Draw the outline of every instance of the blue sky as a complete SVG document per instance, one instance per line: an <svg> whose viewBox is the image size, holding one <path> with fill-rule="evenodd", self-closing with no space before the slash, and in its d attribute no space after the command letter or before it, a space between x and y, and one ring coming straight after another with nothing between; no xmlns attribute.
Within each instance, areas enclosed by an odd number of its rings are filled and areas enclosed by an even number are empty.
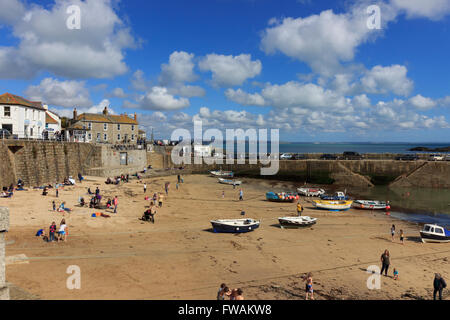
<svg viewBox="0 0 450 320"><path fill-rule="evenodd" d="M176 128L190 129L194 120L201 120L205 128L256 128L279 129L283 141L359 141L450 142L450 65L447 60L450 49L450 0L386 0L382 1L266 0L144 1L74 0L40 1L2 0L0 7L0 89L46 103L59 114L69 116L75 106L81 112L99 112L108 105L113 113L138 113L141 126L149 132L153 128L157 137L168 138ZM366 9L370 4L380 7L381 29L368 29L367 20L371 18ZM65 11L71 4L80 8L80 29L68 29L65 22L72 16Z"/></svg>

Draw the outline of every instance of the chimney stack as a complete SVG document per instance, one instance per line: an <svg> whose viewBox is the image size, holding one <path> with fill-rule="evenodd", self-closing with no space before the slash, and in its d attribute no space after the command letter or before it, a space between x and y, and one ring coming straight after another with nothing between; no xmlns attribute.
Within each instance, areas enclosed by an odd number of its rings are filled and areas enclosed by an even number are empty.
<svg viewBox="0 0 450 320"><path fill-rule="evenodd" d="M108 110L106 106L103 111L104 116L105 115L108 115Z"/></svg>
<svg viewBox="0 0 450 320"><path fill-rule="evenodd" d="M137 121L137 115L138 114L134 113L134 120Z"/></svg>
<svg viewBox="0 0 450 320"><path fill-rule="evenodd" d="M77 110L78 109L74 108L73 113L73 120L77 120Z"/></svg>

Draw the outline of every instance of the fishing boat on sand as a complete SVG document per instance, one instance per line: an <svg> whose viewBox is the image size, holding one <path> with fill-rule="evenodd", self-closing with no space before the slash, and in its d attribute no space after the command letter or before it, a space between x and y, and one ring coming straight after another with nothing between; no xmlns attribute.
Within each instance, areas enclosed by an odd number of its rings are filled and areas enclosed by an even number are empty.
<svg viewBox="0 0 450 320"><path fill-rule="evenodd" d="M280 217L278 218L280 225L281 228L303 228L311 226L315 224L316 224L317 218L312 218L308 216L301 216L297 217Z"/></svg>
<svg viewBox="0 0 450 320"><path fill-rule="evenodd" d="M341 211L350 209L352 205L353 201L351 200L313 200L313 205L318 209L328 210L333 211Z"/></svg>
<svg viewBox="0 0 450 320"><path fill-rule="evenodd" d="M450 242L450 231L441 226L434 224L425 224L423 229L420 231L421 239L423 243L433 242L442 243L446 243Z"/></svg>
<svg viewBox="0 0 450 320"><path fill-rule="evenodd" d="M299 199L299 195L291 192L280 192L282 193L267 192L266 194L266 198L268 201L277 202L294 202Z"/></svg>
<svg viewBox="0 0 450 320"><path fill-rule="evenodd" d="M387 209L388 204L387 203L383 201L371 200L355 200L353 203L353 207L360 209L373 210L383 210Z"/></svg>
<svg viewBox="0 0 450 320"><path fill-rule="evenodd" d="M324 194L320 196L321 200L349 200L349 197L343 192L337 192L333 195L330 195Z"/></svg>
<svg viewBox="0 0 450 320"><path fill-rule="evenodd" d="M298 194L301 195L311 197L309 196L317 197L321 195L325 194L325 190L321 189L322 188L306 187L302 187L297 189Z"/></svg>
<svg viewBox="0 0 450 320"><path fill-rule="evenodd" d="M252 219L230 219L226 220L214 220L210 221L212 225L214 233L241 233L250 232L258 228L260 224L260 221Z"/></svg>
<svg viewBox="0 0 450 320"><path fill-rule="evenodd" d="M220 178L219 177L218 182L222 184L233 185L241 185L242 183L242 181L229 179Z"/></svg>
<svg viewBox="0 0 450 320"><path fill-rule="evenodd" d="M230 171L224 171L220 170L218 171L210 171L210 173L212 176L219 177L230 177L230 178L234 177L234 173Z"/></svg>

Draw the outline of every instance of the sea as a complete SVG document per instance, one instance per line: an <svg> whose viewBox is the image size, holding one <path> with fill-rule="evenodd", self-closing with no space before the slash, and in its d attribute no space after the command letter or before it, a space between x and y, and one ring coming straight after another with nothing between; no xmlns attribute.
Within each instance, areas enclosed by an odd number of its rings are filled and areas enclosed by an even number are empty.
<svg viewBox="0 0 450 320"><path fill-rule="evenodd" d="M450 146L450 142L446 143L391 143L387 142L383 143L377 143L363 142L365 143L347 142L332 143L326 142L279 142L279 153L297 153L301 154L308 153L317 153L342 154L343 152L350 151L361 153L376 153L380 154L387 153L403 154L414 153L422 153L420 152L413 152L408 150L417 147L425 147L430 149L441 148ZM241 147L244 142L235 142L235 152L238 153L237 145ZM267 144L267 152L272 153L270 140ZM245 152L249 153L249 144L247 140L245 143ZM226 146L231 144L234 142L224 142L224 150L226 150ZM258 153L260 149L258 148Z"/></svg>

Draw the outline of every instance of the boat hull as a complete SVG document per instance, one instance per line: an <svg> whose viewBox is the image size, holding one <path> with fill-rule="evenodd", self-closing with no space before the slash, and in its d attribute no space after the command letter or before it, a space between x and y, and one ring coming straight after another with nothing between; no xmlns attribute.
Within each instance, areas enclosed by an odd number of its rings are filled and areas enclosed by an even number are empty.
<svg viewBox="0 0 450 320"><path fill-rule="evenodd" d="M266 199L267 201L276 202L285 202L292 203L298 200L299 198L299 196L298 195L290 194L288 193L284 194L284 198L279 194L273 192L269 192L267 193L266 194Z"/></svg>
<svg viewBox="0 0 450 320"><path fill-rule="evenodd" d="M289 228L293 229L304 228L310 227L316 224L316 220L311 221L309 222L301 223L297 223L294 221L288 220L290 219L279 218L279 223L281 228Z"/></svg>
<svg viewBox="0 0 450 320"><path fill-rule="evenodd" d="M298 188L297 191L299 195L301 195L311 197L317 197L322 195L326 192L322 189L317 188Z"/></svg>
<svg viewBox="0 0 450 320"><path fill-rule="evenodd" d="M357 200L353 203L353 207L358 209L369 210L386 210L387 206L387 204L382 202L370 201L365 201Z"/></svg>
<svg viewBox="0 0 450 320"><path fill-rule="evenodd" d="M237 181L226 179L219 178L219 181L218 182L222 184L230 185L234 185L236 186L241 185L242 182L241 181Z"/></svg>
<svg viewBox="0 0 450 320"><path fill-rule="evenodd" d="M253 223L248 225L242 226L235 226L223 224L215 222L211 222L213 228L213 232L216 233L245 233L253 231L258 228L259 228L259 222L257 223Z"/></svg>
<svg viewBox="0 0 450 320"><path fill-rule="evenodd" d="M423 243L450 243L450 236L432 234L430 233L420 231L421 238Z"/></svg>
<svg viewBox="0 0 450 320"><path fill-rule="evenodd" d="M353 201L322 201L317 201L317 200L313 202L314 206L318 209L333 211L345 211L350 209L352 205Z"/></svg>
<svg viewBox="0 0 450 320"><path fill-rule="evenodd" d="M232 172L215 171L211 171L210 174L215 177L232 178L234 177L234 173Z"/></svg>

